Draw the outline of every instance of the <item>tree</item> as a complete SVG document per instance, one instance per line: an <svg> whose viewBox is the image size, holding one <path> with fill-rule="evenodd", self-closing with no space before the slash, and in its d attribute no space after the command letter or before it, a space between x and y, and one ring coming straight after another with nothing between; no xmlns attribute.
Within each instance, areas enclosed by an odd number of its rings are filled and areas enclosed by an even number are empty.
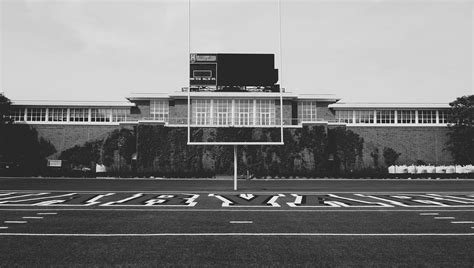
<svg viewBox="0 0 474 268"><path fill-rule="evenodd" d="M11 101L2 93L0 93L0 125L3 125L12 123L12 121L9 116L10 115L11 105Z"/></svg>
<svg viewBox="0 0 474 268"><path fill-rule="evenodd" d="M342 166L344 171L346 172L354 170L357 159L360 159L362 156L362 152L364 140L357 134L351 131L341 127L338 127L333 129L328 129L328 149L334 156L336 167Z"/></svg>
<svg viewBox="0 0 474 268"><path fill-rule="evenodd" d="M457 164L470 164L474 163L474 95L470 95L468 96L458 97L456 100L450 103L451 109L449 118L449 122L451 122L450 131L448 134L449 139L447 143L447 148L451 153L454 159Z"/></svg>
<svg viewBox="0 0 474 268"><path fill-rule="evenodd" d="M383 150L383 158L384 156L386 166L391 166L395 164L401 154L401 153L396 152L395 150L389 147L385 147Z"/></svg>

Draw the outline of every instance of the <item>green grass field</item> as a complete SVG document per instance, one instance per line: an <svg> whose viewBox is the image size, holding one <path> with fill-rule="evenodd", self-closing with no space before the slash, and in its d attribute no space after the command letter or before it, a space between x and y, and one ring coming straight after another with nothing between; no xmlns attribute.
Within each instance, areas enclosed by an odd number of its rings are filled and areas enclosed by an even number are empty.
<svg viewBox="0 0 474 268"><path fill-rule="evenodd" d="M118 266L125 267L176 266L253 266L382 267L391 266L414 267L474 267L474 184L470 181L399 181L337 181L276 181L241 182L242 191L232 192L232 181L194 181L94 180L16 179L0 178L0 267L20 266L33 267L56 266L61 267ZM292 207L296 197L293 193L303 196L302 207ZM182 198L193 196L192 202ZM377 201L386 205L373 206Z"/></svg>

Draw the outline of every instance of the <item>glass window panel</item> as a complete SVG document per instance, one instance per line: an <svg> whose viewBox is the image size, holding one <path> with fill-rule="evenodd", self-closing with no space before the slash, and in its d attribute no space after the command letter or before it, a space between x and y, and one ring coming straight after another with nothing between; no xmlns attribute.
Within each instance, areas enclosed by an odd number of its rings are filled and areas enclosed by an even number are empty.
<svg viewBox="0 0 474 268"><path fill-rule="evenodd" d="M46 121L46 108L28 108L27 111L27 121Z"/></svg>
<svg viewBox="0 0 474 268"><path fill-rule="evenodd" d="M16 122L26 121L25 120L25 108L13 108L10 113L10 118Z"/></svg>
<svg viewBox="0 0 474 268"><path fill-rule="evenodd" d="M127 117L129 113L129 109L125 108L116 108L112 109L112 121L115 122L122 122L127 120Z"/></svg>
<svg viewBox="0 0 474 268"><path fill-rule="evenodd" d="M374 123L374 111L372 110L356 110L355 113L355 123L359 123L364 124Z"/></svg>
<svg viewBox="0 0 474 268"><path fill-rule="evenodd" d="M253 100L247 99L239 99L235 100L235 124L238 125L253 125L253 116L254 112L253 105Z"/></svg>
<svg viewBox="0 0 474 268"><path fill-rule="evenodd" d="M111 109L107 108L92 108L91 111L91 122L110 122Z"/></svg>
<svg viewBox="0 0 474 268"><path fill-rule="evenodd" d="M213 110L214 122L212 122L216 125L230 125L232 121L232 101L227 99L217 99L213 101L213 106L214 112Z"/></svg>
<svg viewBox="0 0 474 268"><path fill-rule="evenodd" d="M418 113L418 123L423 124L435 124L436 122L436 110L419 110Z"/></svg>
<svg viewBox="0 0 474 268"><path fill-rule="evenodd" d="M257 111L256 113L257 121L257 125L274 125L275 123L275 100L257 100L256 103L256 107Z"/></svg>
<svg viewBox="0 0 474 268"><path fill-rule="evenodd" d="M193 112L193 122L198 125L208 125L212 122L210 122L211 108L210 110L211 104L211 100L205 99L194 99L196 100L192 100Z"/></svg>
<svg viewBox="0 0 474 268"><path fill-rule="evenodd" d="M89 109L87 108L70 108L70 112L69 119L70 122L88 122L89 113Z"/></svg>
<svg viewBox="0 0 474 268"><path fill-rule="evenodd" d="M49 108L48 115L48 121L55 122L66 122L67 120L67 108Z"/></svg>
<svg viewBox="0 0 474 268"><path fill-rule="evenodd" d="M152 100L151 103L151 108L150 113L152 117L153 120L161 120L166 122L168 121L169 113L169 101L167 100Z"/></svg>
<svg viewBox="0 0 474 268"><path fill-rule="evenodd" d="M351 110L340 110L336 111L336 118L337 122L344 123L353 123L353 111Z"/></svg>
<svg viewBox="0 0 474 268"><path fill-rule="evenodd" d="M300 121L308 121L312 122L317 121L316 106L316 101L300 101L299 103L299 107L298 112Z"/></svg>
<svg viewBox="0 0 474 268"><path fill-rule="evenodd" d="M448 111L446 110L440 110L439 112L438 110L439 122L441 124L447 124L448 122Z"/></svg>
<svg viewBox="0 0 474 268"><path fill-rule="evenodd" d="M398 110L397 113L397 122L401 124L412 124L416 123L416 111L414 110Z"/></svg>
<svg viewBox="0 0 474 268"><path fill-rule="evenodd" d="M395 111L393 110L377 110L377 123L382 124L391 124L395 123Z"/></svg>

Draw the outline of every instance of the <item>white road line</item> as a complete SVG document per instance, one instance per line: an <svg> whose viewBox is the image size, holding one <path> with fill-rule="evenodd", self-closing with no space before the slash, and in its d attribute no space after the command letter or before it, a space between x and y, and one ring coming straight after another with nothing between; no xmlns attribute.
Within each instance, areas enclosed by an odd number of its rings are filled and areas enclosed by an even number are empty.
<svg viewBox="0 0 474 268"><path fill-rule="evenodd" d="M38 217L30 216L21 217L24 219L43 219L43 217Z"/></svg>
<svg viewBox="0 0 474 268"><path fill-rule="evenodd" d="M19 224L27 223L27 221L4 221L4 223L8 223Z"/></svg>
<svg viewBox="0 0 474 268"><path fill-rule="evenodd" d="M46 212L42 213L35 213L38 215L55 215L58 213L54 212Z"/></svg>
<svg viewBox="0 0 474 268"><path fill-rule="evenodd" d="M0 229L8 229L8 227L2 226L0 226Z"/></svg>
<svg viewBox="0 0 474 268"><path fill-rule="evenodd" d="M74 237L139 237L162 236L370 236L374 237L407 236L474 236L474 233L127 233L76 233L0 233L0 236L48 236L55 237L53 236Z"/></svg>
<svg viewBox="0 0 474 268"><path fill-rule="evenodd" d="M434 217L434 219L455 219L455 217Z"/></svg>
<svg viewBox="0 0 474 268"><path fill-rule="evenodd" d="M451 221L451 223L456 224L470 224L474 223L474 221Z"/></svg>
<svg viewBox="0 0 474 268"><path fill-rule="evenodd" d="M420 213L420 215L439 215L439 213Z"/></svg>
<svg viewBox="0 0 474 268"><path fill-rule="evenodd" d="M235 224L244 224L253 223L253 221L231 221L228 223Z"/></svg>

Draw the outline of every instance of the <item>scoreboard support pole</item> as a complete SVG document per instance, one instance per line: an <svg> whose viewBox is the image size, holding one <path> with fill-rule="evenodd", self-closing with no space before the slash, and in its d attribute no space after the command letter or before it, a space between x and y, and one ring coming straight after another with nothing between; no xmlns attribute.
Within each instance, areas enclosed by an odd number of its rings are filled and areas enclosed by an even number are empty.
<svg viewBox="0 0 474 268"><path fill-rule="evenodd" d="M237 191L237 145L234 145L234 191Z"/></svg>

